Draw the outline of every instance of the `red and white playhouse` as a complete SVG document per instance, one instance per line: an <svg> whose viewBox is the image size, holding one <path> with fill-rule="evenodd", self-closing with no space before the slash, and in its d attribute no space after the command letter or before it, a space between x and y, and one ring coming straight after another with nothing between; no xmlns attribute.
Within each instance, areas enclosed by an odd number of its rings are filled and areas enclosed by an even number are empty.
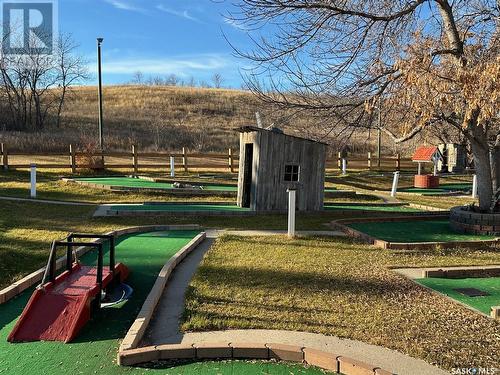
<svg viewBox="0 0 500 375"><path fill-rule="evenodd" d="M412 161L418 163L418 173L415 177L414 186L417 188L425 188L423 189L438 188L439 186L439 177L437 173L438 163L441 160L443 160L443 156L439 150L437 146L422 146L417 149L412 157ZM433 163L433 174L422 174L422 163Z"/></svg>

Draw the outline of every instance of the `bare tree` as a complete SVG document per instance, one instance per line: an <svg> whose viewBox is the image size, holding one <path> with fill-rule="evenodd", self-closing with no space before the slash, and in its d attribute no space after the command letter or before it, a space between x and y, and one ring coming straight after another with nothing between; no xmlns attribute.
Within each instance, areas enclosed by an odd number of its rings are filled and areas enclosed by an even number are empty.
<svg viewBox="0 0 500 375"><path fill-rule="evenodd" d="M88 80L90 76L87 68L85 59L76 53L77 46L69 35L61 35L58 41L58 49L56 58L58 73L58 77L57 81L61 92L59 94L56 118L56 127L59 128L61 120L61 114L67 100L73 98L68 93L71 86Z"/></svg>
<svg viewBox="0 0 500 375"><path fill-rule="evenodd" d="M180 82L179 76L178 78L175 74L171 74L166 78L165 83L168 86L178 86Z"/></svg>
<svg viewBox="0 0 500 375"><path fill-rule="evenodd" d="M500 133L498 115L500 84L499 34L499 6L495 0L400 0L386 1L364 0L238 0L241 12L233 17L235 21L248 23L249 29L260 30L262 35L252 37L255 47L250 51L238 51L241 55L255 63L254 69L247 76L247 84L260 98L281 108L311 112L326 122L323 138L328 134L348 137L358 130L381 128L395 143L402 143L431 128L452 127L470 142L479 183L480 208L485 211L490 208L494 191L500 184L500 177L496 172L500 163ZM380 124L376 121L377 115L376 106L382 101L384 105L384 121Z"/></svg>
<svg viewBox="0 0 500 375"><path fill-rule="evenodd" d="M218 89L221 88L224 82L224 80L221 74L219 73L215 73L212 77L212 82L214 87Z"/></svg>
<svg viewBox="0 0 500 375"><path fill-rule="evenodd" d="M36 48L30 47L37 44L29 42L22 53L12 54L3 53L0 58L0 84L2 88L2 93L8 104L11 120L8 129L21 130L39 130L45 127L50 117L54 117L56 126L60 126L60 118L64 103L67 98L68 90L71 86L87 77L83 59L74 54L75 46L69 36L61 36L58 41L56 51L52 54L47 54Z"/></svg>
<svg viewBox="0 0 500 375"><path fill-rule="evenodd" d="M131 83L135 85L140 85L144 83L144 74L140 71L138 71L134 73Z"/></svg>

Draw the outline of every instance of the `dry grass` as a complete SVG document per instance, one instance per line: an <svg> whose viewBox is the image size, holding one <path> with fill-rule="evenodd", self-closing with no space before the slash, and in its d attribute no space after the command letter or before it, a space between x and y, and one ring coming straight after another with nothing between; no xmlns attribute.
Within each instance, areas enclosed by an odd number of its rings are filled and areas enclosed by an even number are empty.
<svg viewBox="0 0 500 375"><path fill-rule="evenodd" d="M234 129L243 125L255 125L255 112L260 111L266 127L274 123L289 133L328 141L332 146L332 155L340 148L338 143L346 141L333 134L327 139L322 137L330 132L330 122L321 117L314 118L309 114L294 113L278 110L270 105L260 101L249 92L237 90L158 86L104 86L104 99L105 141L109 150L129 150L134 143L142 150L155 151L159 150L178 151L183 147L198 151L219 151L238 146L238 136ZM15 151L67 151L69 143L75 145L80 149L96 143L98 118L97 109L97 88L90 86L73 88L71 94L72 101L67 102L62 117L62 125L60 129L48 128L40 133L32 133L0 132L0 139ZM355 135L348 141L354 153L364 153L375 150L375 137L367 138L364 132ZM383 154L395 154L396 150L392 144L385 143Z"/></svg>
<svg viewBox="0 0 500 375"><path fill-rule="evenodd" d="M500 350L500 324L423 288L388 269L389 266L440 266L449 265L492 264L500 262L500 253L491 251L453 251L428 255L400 255L345 240L319 238L315 239L259 238L224 237L218 240L205 258L190 286L183 326L183 330L244 329L282 329L312 332L354 339L391 348L447 369L455 367L498 366L498 354Z"/></svg>

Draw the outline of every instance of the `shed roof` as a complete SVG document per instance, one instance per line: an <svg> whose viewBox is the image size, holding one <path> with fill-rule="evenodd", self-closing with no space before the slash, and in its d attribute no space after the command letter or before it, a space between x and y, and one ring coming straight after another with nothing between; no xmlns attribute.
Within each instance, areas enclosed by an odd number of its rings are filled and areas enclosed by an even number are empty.
<svg viewBox="0 0 500 375"><path fill-rule="evenodd" d="M244 126L234 129L237 131L241 133L256 132L269 132L274 134L281 135L307 141L316 143L324 145L328 145L327 143L314 140L306 138L288 134L271 129L265 128L261 128L254 126L249 125L251 126Z"/></svg>
<svg viewBox="0 0 500 375"><path fill-rule="evenodd" d="M435 160L433 160L436 156L440 158L442 157L442 156L437 146L424 146L423 147L419 147L415 152L412 158L412 161L417 162L432 162Z"/></svg>

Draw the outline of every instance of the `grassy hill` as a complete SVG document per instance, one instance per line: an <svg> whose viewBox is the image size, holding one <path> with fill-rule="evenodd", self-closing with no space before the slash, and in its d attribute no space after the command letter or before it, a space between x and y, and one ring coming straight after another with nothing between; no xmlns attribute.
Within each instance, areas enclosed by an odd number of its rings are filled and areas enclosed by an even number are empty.
<svg viewBox="0 0 500 375"><path fill-rule="evenodd" d="M238 147L238 135L233 129L243 125L255 124L255 112L260 111L265 126L276 124L288 133L322 140L332 145L332 153L339 149L338 145L348 141L353 152L364 153L368 151L375 151L376 133L362 130L352 135L344 131L339 137L331 132L329 120L319 115L315 117L305 113L286 113L261 102L250 92L238 90L184 87L152 86L133 86L104 86L104 129L106 149L117 151L130 150L133 144L137 145L141 151L177 151L184 147L192 151L221 151L231 147ZM95 148L97 143L98 117L97 88L90 86L73 88L64 109L60 128L49 127L40 133L0 132L0 141L6 143L11 151L41 152L46 151L67 151L69 144L76 145L79 150ZM398 152L392 142L384 140L384 154L393 154ZM405 145L404 148L413 149L414 145ZM322 138L328 134L329 138Z"/></svg>
<svg viewBox="0 0 500 375"><path fill-rule="evenodd" d="M232 130L236 127L255 123L255 113L261 106L251 93L235 90L145 86L106 86L104 90L104 120L106 144L112 150L129 150L132 144L137 144L141 149L156 150L175 150L184 146L191 149L208 151L225 149L238 144L237 133ZM9 132L1 133L2 141L9 144L10 149L44 151L66 150L69 143L77 144L85 148L96 141L98 118L97 87L73 87L71 94L71 100L66 103L60 129L49 128L40 134Z"/></svg>

